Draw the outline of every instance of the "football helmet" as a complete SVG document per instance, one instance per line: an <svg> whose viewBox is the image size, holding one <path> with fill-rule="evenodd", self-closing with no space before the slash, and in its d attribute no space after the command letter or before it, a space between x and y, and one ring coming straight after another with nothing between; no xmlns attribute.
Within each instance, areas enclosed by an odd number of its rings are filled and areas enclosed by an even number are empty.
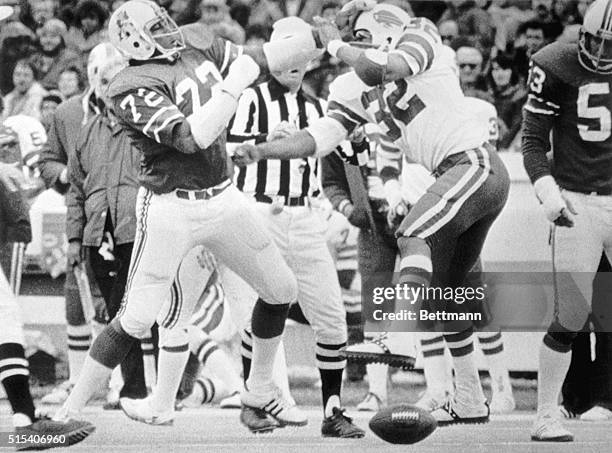
<svg viewBox="0 0 612 453"><path fill-rule="evenodd" d="M372 47L385 50L394 48L405 30L406 25L410 23L411 17L408 13L399 7L389 4L379 4L370 10L364 11L356 18L353 27L353 34L355 41L350 43L360 47Z"/></svg>
<svg viewBox="0 0 612 453"><path fill-rule="evenodd" d="M580 29L579 36L579 60L583 67L593 72L604 74L612 74L612 0L596 0L585 13L583 24Z"/></svg>
<svg viewBox="0 0 612 453"><path fill-rule="evenodd" d="M108 31L111 43L129 59L141 61L155 59L163 59L174 60L185 47L184 39L181 31L176 23L168 14L164 8L149 0L129 0L118 8L109 19Z"/></svg>

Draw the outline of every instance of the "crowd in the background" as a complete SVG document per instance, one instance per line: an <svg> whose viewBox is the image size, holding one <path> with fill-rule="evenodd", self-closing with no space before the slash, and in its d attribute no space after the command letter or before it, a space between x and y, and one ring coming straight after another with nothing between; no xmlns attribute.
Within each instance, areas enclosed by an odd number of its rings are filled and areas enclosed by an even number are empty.
<svg viewBox="0 0 612 453"><path fill-rule="evenodd" d="M456 50L462 85L467 94L487 100L496 106L499 116L500 136L499 149L519 150L521 109L526 97L525 86L530 56L549 42L556 40L576 42L582 17L591 0L391 0L413 14L427 17L437 23L444 42ZM49 116L60 102L83 91L86 82L85 69L89 50L106 39L106 22L110 14L123 0L0 0L0 5L11 5L14 10L13 16L0 26L0 92L5 107L1 119L18 114L30 115L48 124ZM332 19L344 2L340 0L157 0L180 25L199 21L206 24L220 36L240 44L260 43L269 37L272 24L281 17L295 14L309 22L316 15ZM334 60L324 56L309 71L306 83L309 90L325 97L328 84L342 69Z"/></svg>

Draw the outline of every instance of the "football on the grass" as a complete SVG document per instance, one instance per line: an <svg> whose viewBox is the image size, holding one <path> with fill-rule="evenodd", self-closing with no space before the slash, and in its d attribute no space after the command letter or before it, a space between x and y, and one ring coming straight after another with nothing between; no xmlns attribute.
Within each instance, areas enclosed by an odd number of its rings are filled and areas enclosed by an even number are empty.
<svg viewBox="0 0 612 453"><path fill-rule="evenodd" d="M437 423L430 413L422 409L415 406L402 404L381 409L369 422L370 429L380 438L388 442L396 444L412 444L421 441L430 435L437 428Z"/></svg>

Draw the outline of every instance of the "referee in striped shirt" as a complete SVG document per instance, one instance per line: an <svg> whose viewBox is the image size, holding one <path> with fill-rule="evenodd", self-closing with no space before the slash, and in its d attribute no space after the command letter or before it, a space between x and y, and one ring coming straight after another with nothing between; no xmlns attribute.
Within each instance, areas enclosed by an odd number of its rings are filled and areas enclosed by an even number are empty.
<svg viewBox="0 0 612 453"><path fill-rule="evenodd" d="M310 204L310 199L319 193L317 173L318 163L315 157L286 160L263 160L255 164L238 169L234 176L236 186L251 198L266 224L273 239L298 279L298 299L304 315L314 330L316 342L316 362L321 375L324 413L322 435L328 437L359 438L364 436L364 431L357 427L344 414L340 400L342 377L345 361L339 357L339 350L346 345L347 335L346 316L336 270L325 240L326 225ZM273 73L270 80L244 92L239 102L235 117L229 128L228 149L230 153L242 143L256 143L283 137L308 126L309 122L324 115L323 101L306 96L301 87L306 70L305 66L279 73ZM275 28L270 41L282 39L294 31ZM295 26L309 26L297 18ZM243 341L248 341L248 335L243 335Z"/></svg>

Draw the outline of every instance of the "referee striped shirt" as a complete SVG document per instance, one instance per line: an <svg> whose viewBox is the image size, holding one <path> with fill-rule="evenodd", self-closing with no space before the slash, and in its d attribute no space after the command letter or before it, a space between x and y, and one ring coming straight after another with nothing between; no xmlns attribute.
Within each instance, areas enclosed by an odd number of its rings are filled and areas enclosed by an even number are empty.
<svg viewBox="0 0 612 453"><path fill-rule="evenodd" d="M305 95L301 88L297 93L293 94L273 78L271 80L246 90L240 98L235 117L230 125L227 146L230 153L242 143L260 143L266 141L267 134L283 121L293 123L299 130L307 127L311 121L324 115L325 106L321 100ZM305 197L318 195L319 185L317 176L318 170L318 160L314 157L287 160L263 160L249 166L240 168L234 175L234 181L239 190L254 197L265 196L271 198L279 196L290 197Z"/></svg>

